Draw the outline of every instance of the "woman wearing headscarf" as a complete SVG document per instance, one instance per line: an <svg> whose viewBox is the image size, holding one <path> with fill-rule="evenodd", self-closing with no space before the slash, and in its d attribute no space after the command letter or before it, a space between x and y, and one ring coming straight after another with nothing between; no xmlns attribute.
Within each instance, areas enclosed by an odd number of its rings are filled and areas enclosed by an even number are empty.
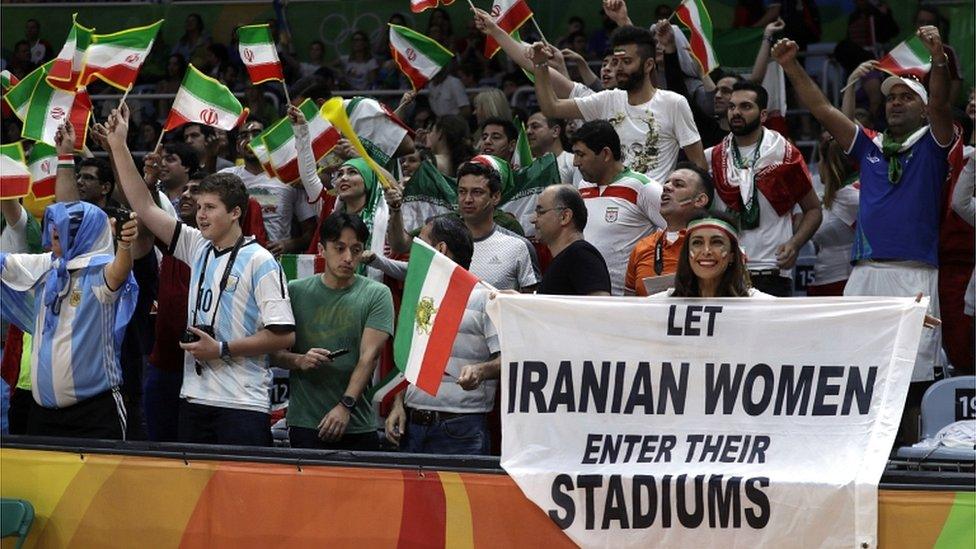
<svg viewBox="0 0 976 549"><path fill-rule="evenodd" d="M377 256L386 256L386 236L389 219L389 209L378 174L361 158L356 157L348 160L341 165L336 173L333 186L337 194L335 210L358 215L365 223L369 230L369 238L367 242L367 249ZM375 268L359 265L360 273L381 282L384 274ZM391 181L392 176L386 175Z"/></svg>
<svg viewBox="0 0 976 549"><path fill-rule="evenodd" d="M119 233L118 252L114 252L109 219L100 208L84 202L54 203L46 209L42 244L51 253L33 254L0 254L0 307L4 319L33 334L31 379L34 402L27 429L30 435L117 439L124 438L126 415L119 388L122 378L118 356L126 327L136 306L138 287L133 276L130 249L137 236L135 219L126 222Z"/></svg>

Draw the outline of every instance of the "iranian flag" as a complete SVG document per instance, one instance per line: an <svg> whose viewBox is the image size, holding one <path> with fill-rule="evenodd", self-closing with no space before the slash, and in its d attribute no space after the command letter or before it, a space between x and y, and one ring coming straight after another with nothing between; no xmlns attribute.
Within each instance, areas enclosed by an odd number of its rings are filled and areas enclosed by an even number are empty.
<svg viewBox="0 0 976 549"><path fill-rule="evenodd" d="M185 76L166 121L163 130L169 131L191 122L227 130L231 130L244 121L248 114L248 110L244 108L228 88L216 80L202 73L189 63Z"/></svg>
<svg viewBox="0 0 976 549"><path fill-rule="evenodd" d="M271 163L271 159L267 149L264 144L262 138L265 132L263 132L252 139L248 145L260 162L265 173L270 177L277 178L277 176Z"/></svg>
<svg viewBox="0 0 976 549"><path fill-rule="evenodd" d="M286 184L300 179L297 145L290 121L287 117L280 120L260 136L269 156L270 164L278 179ZM318 106L311 99L307 99L298 106L305 116L307 121L313 156L317 162L332 150L341 137L340 133L326 120L320 115Z"/></svg>
<svg viewBox="0 0 976 549"><path fill-rule="evenodd" d="M77 14L72 15L72 26L66 41L47 75L47 79L51 85L67 91L74 91L79 84L81 74L84 68L86 52L92 41L94 29L83 27L77 21Z"/></svg>
<svg viewBox="0 0 976 549"><path fill-rule="evenodd" d="M393 368L377 383L376 383L366 392L365 397L368 402L386 404L392 402L392 398L407 387L409 383L399 369Z"/></svg>
<svg viewBox="0 0 976 549"><path fill-rule="evenodd" d="M276 80L284 82L284 76L270 29L268 24L242 26L238 29L239 49L240 56L246 67L251 80L254 85L271 80Z"/></svg>
<svg viewBox="0 0 976 549"><path fill-rule="evenodd" d="M0 145L0 199L12 199L26 196L30 190L31 182L31 175L25 163L25 156L21 142Z"/></svg>
<svg viewBox="0 0 976 549"><path fill-rule="evenodd" d="M469 297L478 281L476 277L418 238L414 238L411 249L401 308L394 341L394 361L407 380L429 394L435 396L440 386Z"/></svg>
<svg viewBox="0 0 976 549"><path fill-rule="evenodd" d="M455 0L411 0L411 11L414 13L419 13L435 7L439 4L445 5L451 5Z"/></svg>
<svg viewBox="0 0 976 549"><path fill-rule="evenodd" d="M315 254L282 254L279 260L283 271L288 281L304 278L320 273L324 272L324 258Z"/></svg>
<svg viewBox="0 0 976 549"><path fill-rule="evenodd" d="M702 67L705 74L707 74L720 65L713 47L712 40L713 33L712 22L703 0L683 0L674 13L683 25L688 28L691 34L689 38L692 54Z"/></svg>
<svg viewBox="0 0 976 549"><path fill-rule="evenodd" d="M5 93L8 90L19 82L19 79L8 70L0 71L0 86Z"/></svg>
<svg viewBox="0 0 976 549"><path fill-rule="evenodd" d="M911 76L922 81L930 70L931 66L931 55L917 35L913 35L898 45L879 61L876 68L898 76Z"/></svg>
<svg viewBox="0 0 976 549"><path fill-rule="evenodd" d="M35 142L31 149L27 163L32 179L32 193L35 198L42 199L55 196L55 189L57 162L57 152L54 146L41 142Z"/></svg>
<svg viewBox="0 0 976 549"><path fill-rule="evenodd" d="M121 90L126 90L134 84L143 63L148 56L163 20L159 20L151 25L129 29L111 34L93 35L91 44L88 48L84 67L80 81L82 85L87 85L96 77Z"/></svg>
<svg viewBox="0 0 976 549"><path fill-rule="evenodd" d="M19 119L23 121L26 118L30 100L38 81L43 80L54 61L51 61L37 68L11 87L3 97L5 102Z"/></svg>
<svg viewBox="0 0 976 549"><path fill-rule="evenodd" d="M516 116L512 120L518 131L518 135L515 150L512 159L512 167L515 168L525 167L532 163L533 158L530 146L528 140L524 123Z"/></svg>
<svg viewBox="0 0 976 549"><path fill-rule="evenodd" d="M391 54L393 59L401 71L410 80L414 91L420 89L453 59L453 53L431 38L405 27L391 24L389 37Z"/></svg>
<svg viewBox="0 0 976 549"><path fill-rule="evenodd" d="M519 29L533 14L525 0L495 0L489 13L497 25L507 34L511 34ZM487 36L485 44L485 56L490 59L500 50L500 46L491 36Z"/></svg>
<svg viewBox="0 0 976 549"><path fill-rule="evenodd" d="M54 145L58 127L67 120L74 126L76 138L73 148L77 151L82 151L85 145L92 108L92 104L86 90L80 87L76 93L52 86L46 79L39 79L30 100L23 126L22 137Z"/></svg>

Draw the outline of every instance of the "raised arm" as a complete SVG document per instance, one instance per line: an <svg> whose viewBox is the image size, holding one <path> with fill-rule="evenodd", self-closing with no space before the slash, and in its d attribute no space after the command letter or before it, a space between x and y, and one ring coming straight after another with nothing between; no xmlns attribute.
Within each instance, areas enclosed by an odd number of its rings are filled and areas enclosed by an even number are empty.
<svg viewBox="0 0 976 549"><path fill-rule="evenodd" d="M848 78L842 97L841 111L850 121L855 121L856 99L856 91L861 78L874 69L877 64L877 60L869 60L858 65Z"/></svg>
<svg viewBox="0 0 976 549"><path fill-rule="evenodd" d="M533 71L532 62L527 56L526 51L529 45L515 40L497 25L488 13L475 7L473 10L476 27L483 33L493 38L513 62L526 71ZM557 96L561 98L568 98L573 88L573 82L551 66L548 71L551 78L552 86Z"/></svg>
<svg viewBox="0 0 976 549"><path fill-rule="evenodd" d="M619 26L632 26L633 24L629 16L627 6L625 0L603 0L603 11L609 18Z"/></svg>
<svg viewBox="0 0 976 549"><path fill-rule="evenodd" d="M780 18L766 25L763 33L762 40L749 80L755 83L760 83L764 80L769 60L771 47L774 41L774 35L785 28L785 22Z"/></svg>
<svg viewBox="0 0 976 549"><path fill-rule="evenodd" d="M829 102L817 85L807 74L797 59L798 45L787 37L779 40L773 47L771 54L782 67L793 86L800 103L811 111L813 115L845 151L849 150L855 138L857 126Z"/></svg>
<svg viewBox="0 0 976 549"><path fill-rule="evenodd" d="M69 202L81 200L77 185L73 154L75 138L75 132L72 124L68 121L58 127L55 136L55 143L58 156L55 190L55 201L60 202Z"/></svg>
<svg viewBox="0 0 976 549"><path fill-rule="evenodd" d="M138 237L136 214L131 214L129 220L119 228L115 219L110 217L115 233L119 234L117 248L114 260L105 267L104 276L107 285L110 290L114 291L121 287L128 277L133 267L133 257L131 248Z"/></svg>
<svg viewBox="0 0 976 549"><path fill-rule="evenodd" d="M146 227L164 244L169 245L175 231L177 221L158 206L154 200L142 176L137 169L126 142L128 130L129 111L127 105L122 104L120 109L113 109L109 122L107 139L110 145L111 158L118 170L118 181L130 205L142 220Z"/></svg>
<svg viewBox="0 0 976 549"><path fill-rule="evenodd" d="M542 43L535 43L526 54L531 56L532 65L535 78L535 89L540 108L547 118L558 118L566 120L583 118L581 113L575 101L571 99L558 98L553 88L548 65L549 53L549 46Z"/></svg>
<svg viewBox="0 0 976 549"><path fill-rule="evenodd" d="M288 105L287 115L292 126L297 150L300 180L308 196L309 201L316 201L321 195L324 187L317 172L317 166L312 149L309 130L306 118L300 109L293 105Z"/></svg>
<svg viewBox="0 0 976 549"><path fill-rule="evenodd" d="M951 143L954 133L953 122L950 101L950 86L948 68L948 58L945 52L938 28L934 26L922 26L917 31L917 35L931 55L931 70L929 76L929 97L927 112L932 134L940 145L947 146Z"/></svg>

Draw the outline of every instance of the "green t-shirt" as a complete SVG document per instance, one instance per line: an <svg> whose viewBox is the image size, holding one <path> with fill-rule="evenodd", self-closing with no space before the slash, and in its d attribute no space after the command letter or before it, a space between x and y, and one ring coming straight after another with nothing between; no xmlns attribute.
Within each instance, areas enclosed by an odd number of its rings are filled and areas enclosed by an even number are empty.
<svg viewBox="0 0 976 549"><path fill-rule="evenodd" d="M289 293L295 318L296 340L293 350L299 354L315 347L331 350L349 349L349 353L337 358L331 363L309 371L292 370L290 374L290 392L287 422L289 426L317 429L322 418L339 403L359 359L361 338L365 328L371 328L393 335L394 309L390 290L383 284L358 275L350 287L339 290L331 289L324 284L321 274L289 282ZM375 413L370 403L361 396L350 417L346 432L350 434L372 432L376 427Z"/></svg>

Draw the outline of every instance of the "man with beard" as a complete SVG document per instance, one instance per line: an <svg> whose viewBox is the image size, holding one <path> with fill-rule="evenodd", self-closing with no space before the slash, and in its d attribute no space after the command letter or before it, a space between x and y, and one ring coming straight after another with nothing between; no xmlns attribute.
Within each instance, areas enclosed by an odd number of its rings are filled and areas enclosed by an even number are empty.
<svg viewBox="0 0 976 549"><path fill-rule="evenodd" d="M602 91L592 95L570 99L559 99L555 94L549 77L548 60L552 55L551 47L541 43L534 44L531 52L536 81L535 86L541 110L548 117L568 119L582 118L587 121L609 120L620 137L624 165L657 181L663 180L675 165L680 147L695 164L705 167L702 145L687 99L675 93L655 88L653 81L655 66L655 40L651 31L631 26L616 29L611 38L616 65L616 78L618 89Z"/></svg>
<svg viewBox="0 0 976 549"><path fill-rule="evenodd" d="M747 82L734 84L727 112L731 132L720 144L710 148L705 153L716 189L716 209L726 209L738 217L741 230L740 242L748 258L748 267L753 287L768 294L785 298L793 293L791 271L802 247L816 231L822 219L819 199L812 186L812 180L801 153L779 133L761 126L766 117L768 93L762 86ZM802 208L802 217L794 234L792 212L797 203Z"/></svg>
<svg viewBox="0 0 976 549"><path fill-rule="evenodd" d="M938 29L932 26L921 26L916 34L932 58L928 89L911 77L890 76L882 82L881 90L885 97L885 112L888 129L882 133L860 127L829 102L796 59L798 47L792 40L782 39L773 48L772 55L783 68L800 101L860 166L860 188L859 213L852 255L854 266L845 288L845 295L872 296L912 296L920 292L930 297L928 314L938 317L939 232L944 192L950 169L950 152L956 140L951 107L948 60ZM939 363L940 328L923 330L898 440L911 443L917 440L917 415L922 395L934 378L934 367Z"/></svg>
<svg viewBox="0 0 976 549"><path fill-rule="evenodd" d="M272 178L265 173L260 161L247 144L264 130L264 124L254 119L247 121L239 133L237 144L238 153L244 160L244 165L225 169L218 172L236 175L243 181L250 197L258 201L261 206L268 240L267 249L277 257L284 253L298 253L307 248L316 224L318 212L314 204L309 204L304 190L286 184L276 178ZM292 218L301 226L296 237L292 237Z"/></svg>

